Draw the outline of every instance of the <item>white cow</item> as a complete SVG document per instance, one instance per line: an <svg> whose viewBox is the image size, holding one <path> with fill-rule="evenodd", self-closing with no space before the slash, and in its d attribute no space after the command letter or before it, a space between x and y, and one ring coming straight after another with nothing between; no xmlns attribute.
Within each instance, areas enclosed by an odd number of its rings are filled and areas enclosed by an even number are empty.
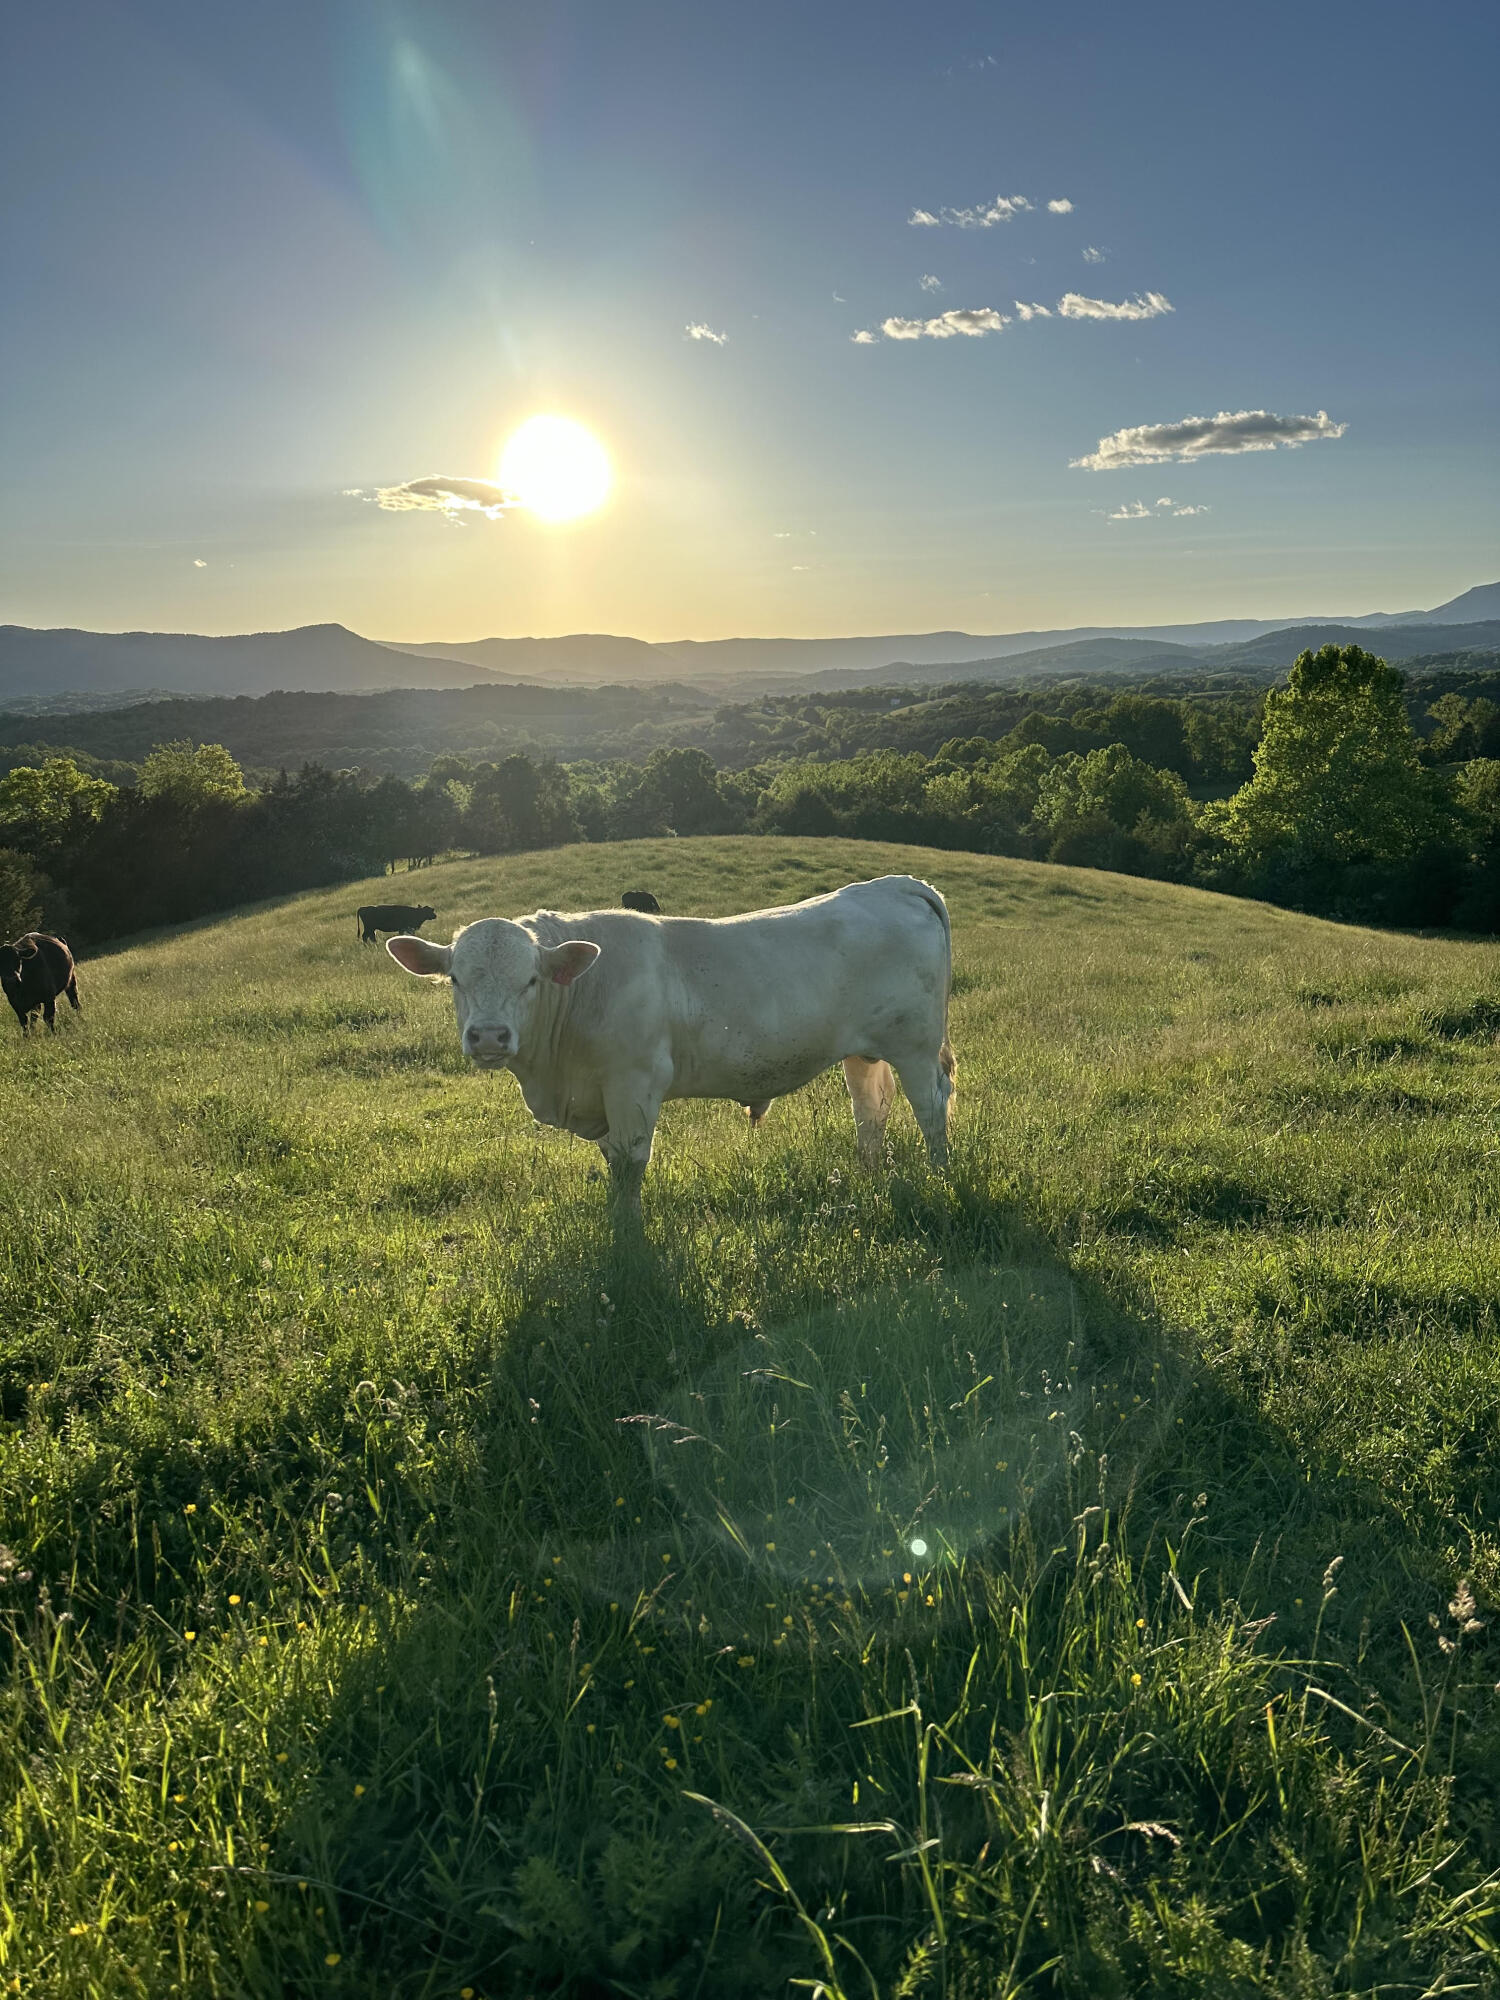
<svg viewBox="0 0 1500 2000"><path fill-rule="evenodd" d="M662 1102L674 1098L727 1098L743 1104L756 1125L774 1098L796 1090L842 1059L853 1110L858 1150L866 1165L878 1162L899 1076L935 1165L945 1163L955 1063L945 1030L952 968L947 906L937 890L909 876L886 876L784 907L715 920L658 917L617 910L565 916L547 910L513 921L486 918L462 928L448 947L412 935L389 938L386 949L410 974L450 979L463 1050L481 1069L511 1069L535 1118L599 1143L610 1166L615 1194L636 1207Z"/></svg>

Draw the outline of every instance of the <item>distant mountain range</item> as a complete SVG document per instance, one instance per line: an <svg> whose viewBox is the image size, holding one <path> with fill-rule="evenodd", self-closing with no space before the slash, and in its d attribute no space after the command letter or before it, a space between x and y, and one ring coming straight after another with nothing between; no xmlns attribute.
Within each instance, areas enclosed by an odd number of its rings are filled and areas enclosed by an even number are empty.
<svg viewBox="0 0 1500 2000"><path fill-rule="evenodd" d="M20 698L64 706L67 695L131 702L144 690L204 695L259 694L274 691L345 692L486 685L578 685L689 683L727 697L767 690L1016 678L1038 674L1286 667L1304 646L1361 639L1393 657L1495 645L1500 626L1500 582L1475 587L1429 611L1325 621L1224 620L1184 625L1091 627L986 635L953 632L826 639L737 639L652 643L615 634L414 644L368 640L335 623L233 637L0 627L0 704Z"/></svg>
<svg viewBox="0 0 1500 2000"><path fill-rule="evenodd" d="M0 626L0 701L18 695L53 695L66 691L130 694L142 690L211 694L260 694L276 690L369 691L395 686L444 687L515 681L519 676L493 673L470 665L398 654L335 623L278 632L221 637L144 633L101 634L80 630Z"/></svg>

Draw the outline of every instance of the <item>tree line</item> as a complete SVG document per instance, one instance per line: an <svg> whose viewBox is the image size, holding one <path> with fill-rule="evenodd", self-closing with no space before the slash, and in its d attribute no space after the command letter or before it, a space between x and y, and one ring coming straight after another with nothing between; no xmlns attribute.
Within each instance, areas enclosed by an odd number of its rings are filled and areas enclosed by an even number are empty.
<svg viewBox="0 0 1500 2000"><path fill-rule="evenodd" d="M309 764L253 785L224 746L180 740L154 746L127 781L83 755L49 755L0 777L0 927L8 936L43 922L82 946L251 901L463 853L488 854L659 834L759 833L891 840L1111 869L1251 895L1319 913L1393 923L1500 930L1500 704L1449 690L1414 725L1402 674L1357 646L1330 647L1299 657L1284 687L1214 711L1144 693L1069 691L1051 712L1026 706L1002 733L953 734L930 749L862 748L849 755L795 754L734 766L693 745L660 745L643 760L556 763L518 752L494 761L440 755L418 781ZM949 718L973 714L956 698Z"/></svg>

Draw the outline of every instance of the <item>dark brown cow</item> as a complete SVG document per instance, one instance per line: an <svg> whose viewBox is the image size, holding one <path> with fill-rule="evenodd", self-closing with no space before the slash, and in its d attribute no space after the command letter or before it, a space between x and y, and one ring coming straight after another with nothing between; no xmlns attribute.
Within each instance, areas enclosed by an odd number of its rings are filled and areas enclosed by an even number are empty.
<svg viewBox="0 0 1500 2000"><path fill-rule="evenodd" d="M31 1016L40 1008L49 1030L56 1030L56 998L65 995L75 1012L80 1010L74 963L70 949L63 940L50 934L32 932L0 947L0 983L25 1035L29 1030Z"/></svg>
<svg viewBox="0 0 1500 2000"><path fill-rule="evenodd" d="M625 909L645 914L662 915L660 903L650 891L635 889L622 893L621 906Z"/></svg>
<svg viewBox="0 0 1500 2000"><path fill-rule="evenodd" d="M387 905L383 906L366 906L357 910L356 916L362 942L378 942L376 932L403 933L418 930L426 921L436 921L436 911L430 906Z"/></svg>

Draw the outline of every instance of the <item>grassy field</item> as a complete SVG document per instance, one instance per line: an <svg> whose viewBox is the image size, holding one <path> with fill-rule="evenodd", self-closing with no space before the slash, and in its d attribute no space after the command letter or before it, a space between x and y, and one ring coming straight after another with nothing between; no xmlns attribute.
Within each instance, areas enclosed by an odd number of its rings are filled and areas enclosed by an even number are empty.
<svg viewBox="0 0 1500 2000"><path fill-rule="evenodd" d="M531 1123L513 1083L465 1070L446 997L355 940L354 906L402 889L358 884L147 941L81 967L82 1018L3 1052L0 1274L0 1991L37 1995L762 1996L799 1988L849 2000L1400 1995L1500 1992L1500 1664L1488 1610L1500 1588L1500 1068L1497 946L1374 934L1136 879L858 843L678 840L441 865L418 878L442 920L609 903L644 884L674 913L727 914L898 869L935 881L954 915L958 1091L952 1171L932 1176L903 1106L883 1173L859 1175L840 1075L778 1104L758 1134L731 1105L668 1105L646 1187L644 1240L612 1238L597 1150Z"/></svg>

